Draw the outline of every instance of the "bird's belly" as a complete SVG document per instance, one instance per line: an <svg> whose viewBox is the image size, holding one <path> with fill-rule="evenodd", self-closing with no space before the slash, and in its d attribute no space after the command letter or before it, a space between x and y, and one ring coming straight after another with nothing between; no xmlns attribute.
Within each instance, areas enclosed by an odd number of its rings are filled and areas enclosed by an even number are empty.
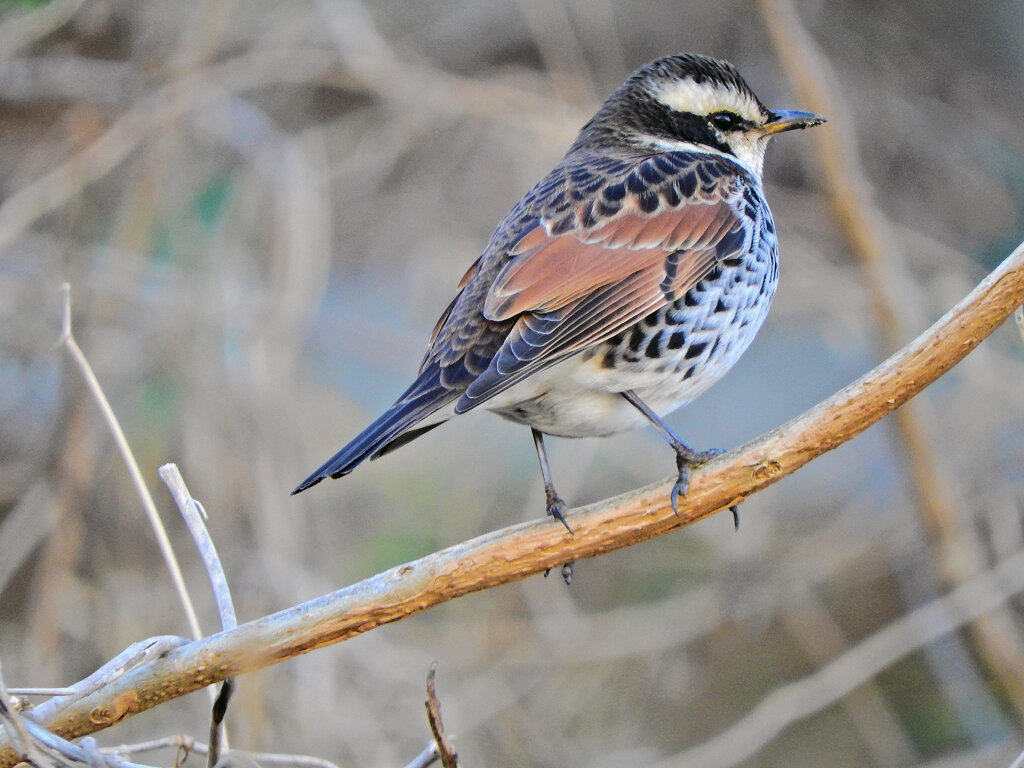
<svg viewBox="0 0 1024 768"><path fill-rule="evenodd" d="M526 424L548 434L567 437L601 436L646 425L649 421L620 394L630 389L659 415L665 415L694 399L721 378L735 363L749 345L765 319L777 280L777 270L772 262L761 269L747 265L737 270L719 270L698 284L682 298L662 308L620 334L532 376L491 400L485 407L513 421Z"/></svg>

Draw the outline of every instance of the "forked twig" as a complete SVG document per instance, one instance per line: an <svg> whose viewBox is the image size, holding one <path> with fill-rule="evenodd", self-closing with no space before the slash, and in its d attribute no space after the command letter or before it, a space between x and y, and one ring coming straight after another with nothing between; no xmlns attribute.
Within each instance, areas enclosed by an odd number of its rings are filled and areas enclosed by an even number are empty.
<svg viewBox="0 0 1024 768"><path fill-rule="evenodd" d="M33 695L44 692L52 696L51 700L31 711L25 713L25 718L40 723L43 719L58 716L61 711L113 682L121 676L140 665L166 653L172 649L188 644L188 640L184 637L172 636L158 636L134 643L82 680L67 688L50 691L46 689L12 689L17 693L24 695ZM116 708L98 709L90 715L98 720L110 718L109 724L117 720L117 712Z"/></svg>
<svg viewBox="0 0 1024 768"><path fill-rule="evenodd" d="M9 696L0 673L0 724L17 752L20 759L37 768L46 768L47 763L29 733L20 715Z"/></svg>

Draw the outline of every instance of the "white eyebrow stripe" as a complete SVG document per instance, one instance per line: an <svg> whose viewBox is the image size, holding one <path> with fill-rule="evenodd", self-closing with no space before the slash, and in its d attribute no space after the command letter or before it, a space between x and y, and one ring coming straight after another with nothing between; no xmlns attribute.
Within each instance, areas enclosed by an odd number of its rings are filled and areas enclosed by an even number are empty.
<svg viewBox="0 0 1024 768"><path fill-rule="evenodd" d="M764 119L760 107L756 101L747 94L723 85L714 85L707 82L697 83L691 78L655 84L651 91L651 95L674 111L705 115L722 110L733 111L743 118L759 123Z"/></svg>

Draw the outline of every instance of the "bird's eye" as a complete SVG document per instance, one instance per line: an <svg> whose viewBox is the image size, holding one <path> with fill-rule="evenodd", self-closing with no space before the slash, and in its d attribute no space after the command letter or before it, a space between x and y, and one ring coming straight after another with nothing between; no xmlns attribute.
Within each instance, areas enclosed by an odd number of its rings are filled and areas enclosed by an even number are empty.
<svg viewBox="0 0 1024 768"><path fill-rule="evenodd" d="M710 114L708 117L709 122L715 127L721 131L729 131L737 129L739 127L741 120L738 115L730 111L723 110Z"/></svg>

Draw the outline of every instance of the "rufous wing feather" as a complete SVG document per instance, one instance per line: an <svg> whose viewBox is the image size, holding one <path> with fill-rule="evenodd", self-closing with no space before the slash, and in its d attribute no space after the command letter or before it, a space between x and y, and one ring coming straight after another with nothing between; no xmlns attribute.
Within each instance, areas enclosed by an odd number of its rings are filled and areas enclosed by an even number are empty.
<svg viewBox="0 0 1024 768"><path fill-rule="evenodd" d="M749 222L738 213L732 200L719 198L646 214L630 208L597 226L551 236L542 223L524 235L512 249L513 258L493 283L484 304L484 315L493 322L519 318L489 368L472 383L456 408L460 411L467 410L535 372L617 334L665 304L679 298L717 263L747 247Z"/></svg>

